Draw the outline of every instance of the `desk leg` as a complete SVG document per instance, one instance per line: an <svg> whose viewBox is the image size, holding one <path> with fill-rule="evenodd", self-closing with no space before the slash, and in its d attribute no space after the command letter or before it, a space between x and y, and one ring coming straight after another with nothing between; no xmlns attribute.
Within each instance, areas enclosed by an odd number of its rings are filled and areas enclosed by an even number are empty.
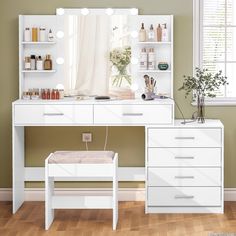
<svg viewBox="0 0 236 236"><path fill-rule="evenodd" d="M12 182L13 188L13 215L18 210L23 203L24 201L24 127L14 126L13 125L12 134L13 141L12 144L12 152L13 158L12 162L13 170L13 184Z"/></svg>

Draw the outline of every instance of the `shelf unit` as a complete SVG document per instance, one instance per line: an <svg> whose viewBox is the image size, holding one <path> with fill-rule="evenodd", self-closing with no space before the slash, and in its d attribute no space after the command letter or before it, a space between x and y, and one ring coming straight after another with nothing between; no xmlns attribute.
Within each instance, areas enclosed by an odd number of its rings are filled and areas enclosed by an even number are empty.
<svg viewBox="0 0 236 236"><path fill-rule="evenodd" d="M54 73L57 71L55 70L22 70L23 73Z"/></svg>
<svg viewBox="0 0 236 236"><path fill-rule="evenodd" d="M25 45L51 45L56 44L56 41L51 42L47 41L43 42L29 42L23 41L22 44Z"/></svg>

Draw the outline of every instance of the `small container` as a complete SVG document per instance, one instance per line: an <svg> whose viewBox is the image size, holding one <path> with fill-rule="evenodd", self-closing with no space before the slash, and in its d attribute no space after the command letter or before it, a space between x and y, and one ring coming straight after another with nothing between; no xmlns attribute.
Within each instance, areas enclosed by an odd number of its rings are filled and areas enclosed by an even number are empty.
<svg viewBox="0 0 236 236"><path fill-rule="evenodd" d="M32 70L36 70L36 59L35 55L31 55L30 59L31 69Z"/></svg>
<svg viewBox="0 0 236 236"><path fill-rule="evenodd" d="M23 92L22 99L26 100L30 100L30 96L29 92Z"/></svg>
<svg viewBox="0 0 236 236"><path fill-rule="evenodd" d="M32 42L38 42L38 28L34 27L32 29Z"/></svg>
<svg viewBox="0 0 236 236"><path fill-rule="evenodd" d="M157 42L161 42L162 40L162 28L160 24L158 24L157 31Z"/></svg>
<svg viewBox="0 0 236 236"><path fill-rule="evenodd" d="M39 30L39 41L41 42L45 42L46 40L46 28L44 27L40 27Z"/></svg>
<svg viewBox="0 0 236 236"><path fill-rule="evenodd" d="M24 69L27 70L31 70L31 61L30 57L25 57L24 64Z"/></svg>
<svg viewBox="0 0 236 236"><path fill-rule="evenodd" d="M26 42L30 42L31 40L31 35L30 28L28 27L26 27L24 31L24 41Z"/></svg>
<svg viewBox="0 0 236 236"><path fill-rule="evenodd" d="M46 92L45 89L41 89L41 97L43 100L47 98L46 96Z"/></svg>
<svg viewBox="0 0 236 236"><path fill-rule="evenodd" d="M147 63L148 55L146 49L147 48L142 48L140 55L140 58L139 62L140 66L140 70L147 70L148 66L147 68Z"/></svg>
<svg viewBox="0 0 236 236"><path fill-rule="evenodd" d="M48 40L49 42L53 42L54 40L54 36L51 29L50 28L48 35Z"/></svg>
<svg viewBox="0 0 236 236"><path fill-rule="evenodd" d="M56 99L56 92L53 88L51 94L51 98L52 100Z"/></svg>
<svg viewBox="0 0 236 236"><path fill-rule="evenodd" d="M155 39L155 34L153 26L153 24L151 24L150 27L148 34L148 41L153 42Z"/></svg>
<svg viewBox="0 0 236 236"><path fill-rule="evenodd" d="M149 50L148 57L148 70L155 70L155 55L154 48L150 48Z"/></svg>
<svg viewBox="0 0 236 236"><path fill-rule="evenodd" d="M139 31L139 41L141 42L145 42L146 40L146 29L145 31L144 23L141 24L141 29Z"/></svg>
<svg viewBox="0 0 236 236"><path fill-rule="evenodd" d="M164 62L159 62L158 65L158 69L161 70L167 70L169 67L168 63Z"/></svg>
<svg viewBox="0 0 236 236"><path fill-rule="evenodd" d="M34 100L38 100L40 97L38 92L34 91L33 91L31 95L31 99Z"/></svg>
<svg viewBox="0 0 236 236"><path fill-rule="evenodd" d="M37 59L36 66L37 70L43 70L43 61L41 56L40 55Z"/></svg>
<svg viewBox="0 0 236 236"><path fill-rule="evenodd" d="M52 60L50 55L48 55L50 54L46 55L46 59L44 61L44 70L52 70Z"/></svg>
<svg viewBox="0 0 236 236"><path fill-rule="evenodd" d="M56 91L56 99L59 100L60 98L60 94L58 88Z"/></svg>
<svg viewBox="0 0 236 236"><path fill-rule="evenodd" d="M64 97L64 91L65 90L61 89L59 91L59 99L63 99Z"/></svg>
<svg viewBox="0 0 236 236"><path fill-rule="evenodd" d="M48 99L49 100L51 96L50 95L50 89L47 89L46 95L46 99Z"/></svg>

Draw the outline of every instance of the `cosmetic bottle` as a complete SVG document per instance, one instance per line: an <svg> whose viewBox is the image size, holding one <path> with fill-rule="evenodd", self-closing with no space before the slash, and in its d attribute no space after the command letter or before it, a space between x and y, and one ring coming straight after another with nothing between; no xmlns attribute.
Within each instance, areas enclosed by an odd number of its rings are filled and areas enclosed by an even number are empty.
<svg viewBox="0 0 236 236"><path fill-rule="evenodd" d="M31 34L30 29L28 26L26 29L25 27L24 34L24 41L26 42L30 42L31 40Z"/></svg>
<svg viewBox="0 0 236 236"><path fill-rule="evenodd" d="M167 24L166 23L162 25L165 27L162 29L162 41L164 42L168 42L169 40L168 33Z"/></svg>
<svg viewBox="0 0 236 236"><path fill-rule="evenodd" d="M162 29L160 24L158 24L157 31L157 42L161 42L162 40Z"/></svg>
<svg viewBox="0 0 236 236"><path fill-rule="evenodd" d="M61 89L59 91L59 99L63 99L64 97L64 91L65 90Z"/></svg>
<svg viewBox="0 0 236 236"><path fill-rule="evenodd" d="M54 40L54 36L51 29L50 28L48 35L48 40L49 42L53 42Z"/></svg>
<svg viewBox="0 0 236 236"><path fill-rule="evenodd" d="M141 28L139 32L139 41L141 42L145 42L146 40L146 31L144 27L144 23L142 23Z"/></svg>
<svg viewBox="0 0 236 236"><path fill-rule="evenodd" d="M149 50L148 57L148 70L155 70L155 55L154 48L150 48Z"/></svg>
<svg viewBox="0 0 236 236"><path fill-rule="evenodd" d="M153 24L151 24L150 27L148 34L148 41L153 42L155 39L155 34L153 26Z"/></svg>
<svg viewBox="0 0 236 236"><path fill-rule="evenodd" d="M22 99L26 100L30 100L30 94L27 92L23 92Z"/></svg>
<svg viewBox="0 0 236 236"><path fill-rule="evenodd" d="M50 95L50 89L47 89L46 95L46 99L48 99L49 100L51 96Z"/></svg>
<svg viewBox="0 0 236 236"><path fill-rule="evenodd" d="M52 60L50 55L48 55L50 54L46 55L46 59L44 61L44 70L52 70Z"/></svg>
<svg viewBox="0 0 236 236"><path fill-rule="evenodd" d="M39 41L41 42L45 42L46 40L46 31L45 27L40 27L39 30Z"/></svg>
<svg viewBox="0 0 236 236"><path fill-rule="evenodd" d="M59 100L60 98L60 94L58 89L56 89L56 99Z"/></svg>
<svg viewBox="0 0 236 236"><path fill-rule="evenodd" d="M24 69L27 70L31 70L31 61L30 57L25 57L24 64Z"/></svg>
<svg viewBox="0 0 236 236"><path fill-rule="evenodd" d="M43 70L43 61L41 56L38 56L37 60L36 65L37 70Z"/></svg>
<svg viewBox="0 0 236 236"><path fill-rule="evenodd" d="M32 70L36 70L36 59L35 55L31 55L30 59L31 69Z"/></svg>
<svg viewBox="0 0 236 236"><path fill-rule="evenodd" d="M46 90L45 89L41 89L41 99L43 99L43 100L47 98L46 95Z"/></svg>
<svg viewBox="0 0 236 236"><path fill-rule="evenodd" d="M148 56L146 49L147 48L142 48L140 55L140 59L139 62L140 66L140 70L147 70L147 66Z"/></svg>
<svg viewBox="0 0 236 236"><path fill-rule="evenodd" d="M32 42L38 42L38 28L34 27L32 29Z"/></svg>

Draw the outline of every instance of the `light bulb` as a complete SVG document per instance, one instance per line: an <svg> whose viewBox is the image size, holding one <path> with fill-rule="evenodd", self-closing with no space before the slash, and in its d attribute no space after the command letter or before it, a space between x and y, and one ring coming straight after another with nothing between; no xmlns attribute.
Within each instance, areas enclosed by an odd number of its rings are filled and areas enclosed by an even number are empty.
<svg viewBox="0 0 236 236"><path fill-rule="evenodd" d="M62 31L57 31L56 35L58 39L60 39L64 37L64 32Z"/></svg>
<svg viewBox="0 0 236 236"><path fill-rule="evenodd" d="M64 15L64 11L65 12L63 8L58 8L56 11L57 15Z"/></svg>
<svg viewBox="0 0 236 236"><path fill-rule="evenodd" d="M133 92L137 91L139 87L137 83L132 83L131 87L130 87Z"/></svg>
<svg viewBox="0 0 236 236"><path fill-rule="evenodd" d="M136 57L132 57L131 60L131 64L136 65L134 64L138 64L138 59Z"/></svg>
<svg viewBox="0 0 236 236"><path fill-rule="evenodd" d="M84 15L88 15L89 14L89 10L87 8L83 8L82 10L81 8L81 14Z"/></svg>
<svg viewBox="0 0 236 236"><path fill-rule="evenodd" d="M64 58L60 57L59 56L56 60L56 63L60 65L64 64Z"/></svg>
<svg viewBox="0 0 236 236"><path fill-rule="evenodd" d="M138 9L137 8L133 8L131 9L130 10L130 14L133 15L138 15Z"/></svg>
<svg viewBox="0 0 236 236"><path fill-rule="evenodd" d="M114 12L115 11L111 8L107 8L106 11L107 16L108 15L112 15Z"/></svg>
<svg viewBox="0 0 236 236"><path fill-rule="evenodd" d="M131 37L133 38L137 38L138 36L138 32L134 30L134 31L131 32Z"/></svg>

